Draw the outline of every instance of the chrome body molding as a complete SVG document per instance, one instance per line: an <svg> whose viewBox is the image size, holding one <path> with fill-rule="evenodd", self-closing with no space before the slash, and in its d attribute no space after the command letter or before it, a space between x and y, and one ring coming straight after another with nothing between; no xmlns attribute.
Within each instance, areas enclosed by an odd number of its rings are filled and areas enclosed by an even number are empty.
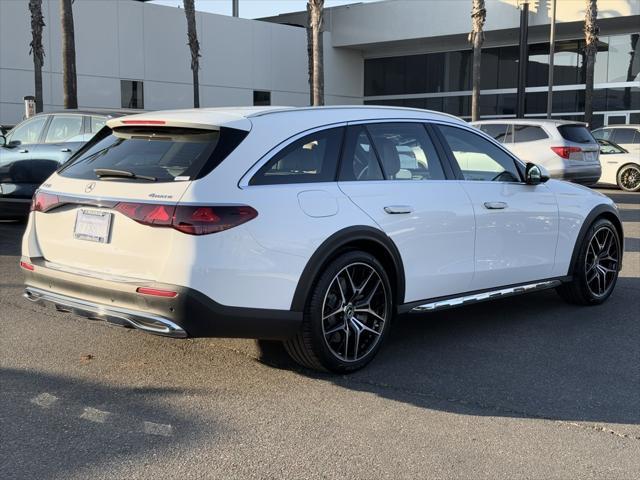
<svg viewBox="0 0 640 480"><path fill-rule="evenodd" d="M184 338L188 335L183 328L166 318L146 313L113 306L109 306L67 296L32 287L26 287L23 296L34 303L54 305L58 311L69 312L82 317L95 320L102 320L115 325L139 329L150 333L177 338Z"/></svg>
<svg viewBox="0 0 640 480"><path fill-rule="evenodd" d="M437 310L459 306L510 296L526 293L534 291L557 287L561 284L561 280L549 280L547 281L537 282L529 284L515 286L507 288L502 288L475 294L471 294L437 301L417 306L410 310L410 313L417 313Z"/></svg>

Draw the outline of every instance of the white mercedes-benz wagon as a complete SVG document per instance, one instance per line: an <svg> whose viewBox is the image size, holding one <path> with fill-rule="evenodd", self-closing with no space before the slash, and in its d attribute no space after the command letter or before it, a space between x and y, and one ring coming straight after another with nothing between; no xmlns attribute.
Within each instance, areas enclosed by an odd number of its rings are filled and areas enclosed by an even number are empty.
<svg viewBox="0 0 640 480"><path fill-rule="evenodd" d="M523 163L495 140L453 116L421 110L376 107L277 108L186 109L115 118L43 184L35 195L22 247L21 265L26 274L25 297L33 302L52 304L59 310L171 337L243 337L282 340L288 352L300 365L343 373L361 368L376 355L397 315L420 313L554 287L567 301L587 305L600 304L612 294L621 265L624 238L618 212L611 200L584 187L549 179L543 167Z"/></svg>

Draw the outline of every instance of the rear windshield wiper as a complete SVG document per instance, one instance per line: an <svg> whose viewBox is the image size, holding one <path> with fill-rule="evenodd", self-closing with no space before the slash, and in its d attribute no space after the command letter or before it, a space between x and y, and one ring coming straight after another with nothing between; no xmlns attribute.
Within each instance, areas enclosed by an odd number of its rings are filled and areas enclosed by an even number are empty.
<svg viewBox="0 0 640 480"><path fill-rule="evenodd" d="M156 177L142 175L138 175L133 172L124 170L109 169L103 168L94 169L94 173L100 178L128 178L138 180L157 181Z"/></svg>

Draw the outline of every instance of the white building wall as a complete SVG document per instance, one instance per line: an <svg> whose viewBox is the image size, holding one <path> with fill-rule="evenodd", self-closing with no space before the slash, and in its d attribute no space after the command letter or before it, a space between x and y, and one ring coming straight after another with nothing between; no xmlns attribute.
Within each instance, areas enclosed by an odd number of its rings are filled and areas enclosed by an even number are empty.
<svg viewBox="0 0 640 480"><path fill-rule="evenodd" d="M333 33L333 47L357 47L384 42L389 42L468 33L471 27L471 0L395 0L367 3L360 3L330 8L329 28ZM486 0L487 19L484 28L487 31L517 28L519 24L518 0ZM640 0L598 0L598 19L604 19L640 15ZM584 21L586 1L582 0L557 0L557 23ZM530 27L550 24L550 0L538 0L536 5L532 5L529 21Z"/></svg>
<svg viewBox="0 0 640 480"><path fill-rule="evenodd" d="M74 4L79 106L83 108L121 108L120 79L142 80L144 84L144 105L146 110L187 107L192 106L192 78L184 12L180 9L125 0L76 0ZM302 28L198 12L197 25L201 47L200 94L202 106L252 105L254 89L271 91L272 104L301 106L309 103L307 68L306 33ZM14 123L22 119L22 97L33 94L33 62L28 50L31 39L28 0L0 0L0 123ZM331 48L332 41L328 32L325 41L325 87L327 104L348 103L362 103L363 73L362 54L357 51ZM45 110L62 109L62 69L59 0L43 0L43 7L46 26L44 30L45 64L43 70L43 91Z"/></svg>

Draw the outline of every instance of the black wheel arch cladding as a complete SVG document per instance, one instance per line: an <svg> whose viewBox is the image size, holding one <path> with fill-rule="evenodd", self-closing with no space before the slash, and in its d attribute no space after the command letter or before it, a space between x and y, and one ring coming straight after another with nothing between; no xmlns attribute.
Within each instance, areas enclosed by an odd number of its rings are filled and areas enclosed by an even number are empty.
<svg viewBox="0 0 640 480"><path fill-rule="evenodd" d="M303 311L309 294L324 268L340 253L353 249L362 250L371 254L383 265L390 280L396 305L404 302L405 286L405 276L403 263L399 252L393 241L382 231L373 227L363 225L348 227L338 231L325 240L316 250L307 263L298 282L291 305L291 311Z"/></svg>

